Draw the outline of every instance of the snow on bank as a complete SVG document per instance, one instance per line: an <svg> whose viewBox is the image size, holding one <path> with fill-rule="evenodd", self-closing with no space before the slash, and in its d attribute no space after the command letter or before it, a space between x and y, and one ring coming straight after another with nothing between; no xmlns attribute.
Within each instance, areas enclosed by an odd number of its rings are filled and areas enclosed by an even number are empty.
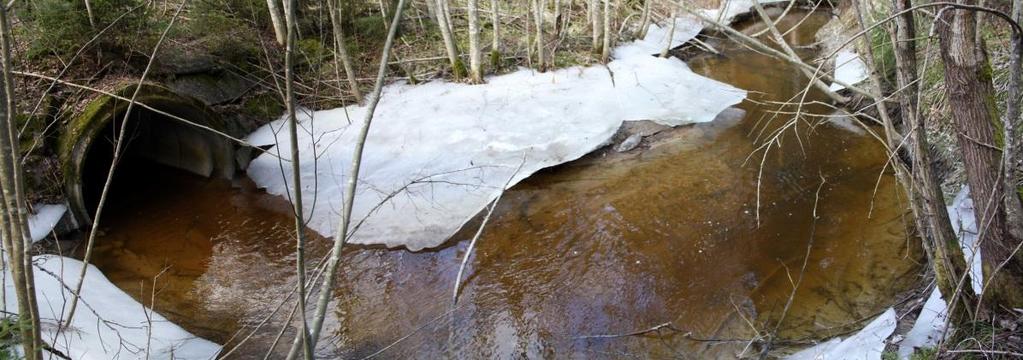
<svg viewBox="0 0 1023 360"><path fill-rule="evenodd" d="M983 280L982 273L981 253L977 245L977 236L978 232L973 204L968 187L964 187L955 198L952 205L948 207L948 214L954 230L958 236L966 260L970 265L971 284L975 293L981 293ZM926 348L936 346L946 329L947 309L947 304L943 299L939 289L935 288L924 305L914 325L899 346L899 357L906 360L918 348Z"/></svg>
<svg viewBox="0 0 1023 360"><path fill-rule="evenodd" d="M890 308L855 334L843 340L837 337L818 345L791 355L786 359L795 360L880 360L885 347L886 340L895 330L897 323L897 317L894 309Z"/></svg>
<svg viewBox="0 0 1023 360"><path fill-rule="evenodd" d="M43 340L72 359L136 359L141 358L164 359L212 359L220 350L220 346L209 341L194 336L156 313L151 312L108 280L99 270L91 266L86 276L82 291L82 297L70 328L57 334L57 319L65 319L71 297L70 287L76 282L83 263L74 259L50 255L33 257L36 289L42 323ZM4 279L7 311L16 311L17 307L13 284L8 270ZM147 321L147 312L152 321ZM66 279L62 284L60 277Z"/></svg>
<svg viewBox="0 0 1023 360"><path fill-rule="evenodd" d="M53 204L49 205L35 205L36 213L29 217L29 226L31 241L37 242L47 237L67 211L67 207L62 204Z"/></svg>
<svg viewBox="0 0 1023 360"><path fill-rule="evenodd" d="M437 81L414 86L400 83L385 87L367 143L353 213L354 223L366 219L351 237L352 243L403 246L415 250L440 245L498 195L506 183L514 184L541 169L574 160L606 144L625 120L650 120L671 126L710 121L722 110L743 100L746 92L695 74L681 60L656 58L648 54L664 31L653 31L643 40L625 45L606 66L574 67L542 74L524 68L514 73L488 78L485 85L469 85ZM299 141L305 210L311 228L327 237L334 234L353 146L366 111L361 105L302 114ZM252 161L247 174L270 193L285 196L290 190L290 163L265 153ZM272 152L287 158L289 143L282 119L256 130L246 140L257 145L278 145ZM701 24L686 22L686 26L675 26L682 42L699 32Z"/></svg>
<svg viewBox="0 0 1023 360"><path fill-rule="evenodd" d="M848 49L844 49L837 53L834 77L836 80L845 84L854 85L859 83L867 79L869 73L866 65L862 59L854 52ZM837 83L833 83L829 86L831 91L838 91L846 87Z"/></svg>
<svg viewBox="0 0 1023 360"><path fill-rule="evenodd" d="M662 25L650 24L644 38L620 46L614 49L613 56L617 59L627 58L638 55L644 55L659 54L670 44L669 48L674 48L680 46L696 37L704 28L704 23L696 16L687 14L670 20L675 22L674 28L669 24ZM717 20L721 23L728 24L732 22L736 16L750 11L754 4L754 0L733 0L725 1L724 8L697 10L703 15L709 18ZM788 0L760 0L759 3L764 4L783 2Z"/></svg>

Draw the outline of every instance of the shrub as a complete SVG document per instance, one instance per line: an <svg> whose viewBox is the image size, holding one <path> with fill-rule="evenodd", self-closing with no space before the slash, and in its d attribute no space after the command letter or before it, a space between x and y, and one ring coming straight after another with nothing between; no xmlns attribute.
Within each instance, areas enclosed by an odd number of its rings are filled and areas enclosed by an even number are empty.
<svg viewBox="0 0 1023 360"><path fill-rule="evenodd" d="M110 26L93 44L102 51L111 50L116 53L126 54L137 48L149 48L154 41L154 26L147 6L142 6L143 0L91 0L91 5L94 16L95 26L90 24L88 13L82 1L72 0L36 0L31 3L31 8L20 9L19 16L25 23L20 37L28 42L28 57L35 58L49 55L68 56L74 53L102 30Z"/></svg>

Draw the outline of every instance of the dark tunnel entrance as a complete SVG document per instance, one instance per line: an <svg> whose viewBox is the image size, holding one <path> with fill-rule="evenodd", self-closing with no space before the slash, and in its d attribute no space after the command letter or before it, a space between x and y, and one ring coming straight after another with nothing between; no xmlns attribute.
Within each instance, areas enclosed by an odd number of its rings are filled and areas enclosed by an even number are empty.
<svg viewBox="0 0 1023 360"><path fill-rule="evenodd" d="M128 118L120 154L119 164L115 170L108 197L111 202L132 201L124 198L139 193L131 190L141 182L150 181L153 177L171 168L204 177L227 174L215 174L214 154L216 143L204 135L205 131L147 109L136 108ZM106 127L98 133L85 157L81 177L82 193L85 206L91 219L99 202L114 155L115 146L124 118L124 111L116 114Z"/></svg>
<svg viewBox="0 0 1023 360"><path fill-rule="evenodd" d="M108 202L135 201L126 197L138 196L138 192L129 190L169 171L184 172L203 177L231 178L235 172L234 146L228 139L209 130L225 131L225 126L215 114L195 99L178 95L162 87L145 85L136 102L141 105L133 106L127 120L118 162L107 196ZM114 155L115 145L124 122L129 102L115 97L104 96L92 101L80 115L74 119L62 137L61 155L64 169L66 191L72 212L81 225L89 225L99 203ZM120 91L130 97L134 85Z"/></svg>

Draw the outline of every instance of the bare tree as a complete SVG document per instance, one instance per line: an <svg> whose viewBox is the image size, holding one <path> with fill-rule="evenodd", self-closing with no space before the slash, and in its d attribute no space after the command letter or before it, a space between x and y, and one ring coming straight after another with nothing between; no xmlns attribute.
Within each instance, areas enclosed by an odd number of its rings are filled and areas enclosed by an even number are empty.
<svg viewBox="0 0 1023 360"><path fill-rule="evenodd" d="M1010 53L1010 75L1005 114L1003 120L1003 137L1004 142L1003 161L1003 182L1007 192L1005 199L1008 228L1009 232L1017 239L1023 239L1023 203L1020 198L1023 194L1023 165L1019 141L1023 136L1023 120L1021 116L1020 104L1023 99L1023 34L1017 29L1010 38L1012 49ZM1011 19L1018 24L1023 24L1023 0L1013 0ZM1014 191L1020 196L1012 196Z"/></svg>
<svg viewBox="0 0 1023 360"><path fill-rule="evenodd" d="M541 71L547 71L547 65L545 51L545 43L543 34L544 24L544 11L545 5L544 0L531 0L534 21L535 23L536 35L535 39L537 55L537 69Z"/></svg>
<svg viewBox="0 0 1023 360"><path fill-rule="evenodd" d="M667 40L665 46L660 53L660 57L667 58L672 46L673 39L676 28L676 23L675 19L677 16L677 6L672 6L671 15L671 23L668 32Z"/></svg>
<svg viewBox="0 0 1023 360"><path fill-rule="evenodd" d="M592 29L592 47L594 54L602 54L601 45L602 43L601 38L602 34L601 19L600 0L589 0L589 11L588 13Z"/></svg>
<svg viewBox="0 0 1023 360"><path fill-rule="evenodd" d="M611 39L612 35L611 26L611 0L603 0L603 22L602 20L603 28L603 42L601 48L601 62L606 63L609 61L610 55Z"/></svg>
<svg viewBox="0 0 1023 360"><path fill-rule="evenodd" d="M300 325L300 332L298 336L305 359L309 360L313 358L313 347L307 323L305 302L306 298L305 285L305 243L302 187L296 111L295 87L295 48L297 44L297 0L284 0L285 8L285 21L287 28L285 59L285 99L289 128L293 194L292 201L294 222L296 237L296 252L297 300Z"/></svg>
<svg viewBox="0 0 1023 360"><path fill-rule="evenodd" d="M1022 239L1016 238L1008 230L1003 196L1018 196L1010 190L1006 191L1001 173L1003 169L1001 147L996 138L995 120L999 119L989 64L983 42L978 41L976 29L976 12L968 9L953 9L945 8L937 21L937 26L945 72L946 92L957 134L957 140L965 165L967 177L977 215L980 247L982 252L986 279L984 298L988 299L990 306L1023 307L1023 289L1019 286L1023 281L1023 262L1015 248ZM976 6L976 0L958 0L957 5Z"/></svg>
<svg viewBox="0 0 1023 360"><path fill-rule="evenodd" d="M905 180L912 184L907 190L914 206L918 207L916 214L920 230L924 236L924 247L932 264L937 284L946 301L950 303L954 300L956 304L953 308L956 317L964 316L972 307L974 298L970 287L963 287L957 292L958 282L969 272L951 225L937 176L931 168L930 146L927 137L925 120L920 114L918 100L919 88L917 58L915 21L913 11L905 11L913 6L911 0L892 0L893 13L902 13L894 19L896 26L888 28L894 47L897 87L902 90L895 93L903 126L907 128L912 164L911 174ZM899 147L892 141L888 145L895 150Z"/></svg>
<svg viewBox="0 0 1023 360"><path fill-rule="evenodd" d="M645 38L651 21L651 4L652 0L644 0L641 14L639 34L636 36L641 39ZM672 16L674 19L675 15Z"/></svg>
<svg viewBox="0 0 1023 360"><path fill-rule="evenodd" d="M467 10L468 14L469 44L470 70L470 82L478 84L483 82L482 76L481 59L480 35L479 14L479 0L468 0Z"/></svg>
<svg viewBox="0 0 1023 360"><path fill-rule="evenodd" d="M448 9L447 0L431 0L436 2L437 15L436 19L441 32L447 54L452 70L454 78L458 80L465 76L465 67L453 38L452 29L450 22L450 13Z"/></svg>
<svg viewBox="0 0 1023 360"><path fill-rule="evenodd" d="M84 4L86 9L88 19L90 26L94 29L96 28L96 24L90 0L84 0Z"/></svg>
<svg viewBox="0 0 1023 360"><path fill-rule="evenodd" d="M491 0L492 22L493 31L492 40L492 49L490 55L491 66L495 69L500 68L501 64L500 37L499 29L500 27L499 0Z"/></svg>
<svg viewBox="0 0 1023 360"><path fill-rule="evenodd" d="M405 0L398 0L381 56L375 83L367 105L366 117L362 125L353 153L345 191L342 200L343 206L330 255L325 268L312 324L310 330L311 346L314 350L326 316L326 311L333 291L336 274L340 264L343 246L346 243L352 216L352 212L361 164L362 156L375 111L380 99L393 44L405 4ZM289 353L288 359L293 359L297 353L298 345L296 341Z"/></svg>
<svg viewBox="0 0 1023 360"><path fill-rule="evenodd" d="M0 7L0 54L2 58L3 83L0 89L0 223L0 234L4 250L8 258L14 285L19 317L26 326L19 327L24 357L31 359L42 359L42 344L38 308L35 297L34 276L32 269L30 248L31 242L28 225L28 208L23 185L19 146L16 128L16 116L17 112L12 73L12 42L11 29L6 7Z"/></svg>
<svg viewBox="0 0 1023 360"><path fill-rule="evenodd" d="M281 9L280 0L267 0L268 9L272 25L278 45L284 45L286 41L286 34L285 25Z"/></svg>
<svg viewBox="0 0 1023 360"><path fill-rule="evenodd" d="M335 69L339 59L343 66L348 82L351 93L355 97L357 102L362 103L362 95L358 85L357 77L352 62L351 58L347 50L342 27L341 14L342 8L336 0L327 0L334 41L335 51Z"/></svg>
<svg viewBox="0 0 1023 360"><path fill-rule="evenodd" d="M553 11L554 27L553 38L559 38L561 34L562 28L562 0L554 0L554 7Z"/></svg>

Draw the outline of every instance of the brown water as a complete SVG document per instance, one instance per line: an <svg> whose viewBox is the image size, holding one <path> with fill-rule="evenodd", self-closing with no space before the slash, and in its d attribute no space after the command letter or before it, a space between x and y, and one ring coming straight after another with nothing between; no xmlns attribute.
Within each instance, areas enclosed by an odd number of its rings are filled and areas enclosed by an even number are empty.
<svg viewBox="0 0 1023 360"><path fill-rule="evenodd" d="M702 124L658 135L652 146L625 154L601 153L536 174L507 192L471 258L457 307L450 311L453 279L474 227L461 232L442 248L424 252L347 247L326 331L331 341L319 350L325 355L359 359L385 348L382 358L435 358L446 355L473 358L504 358L733 357L746 346L746 341L702 341L696 339L741 340L774 328L797 279L812 240L804 277L779 330L782 339L802 339L838 333L893 303L897 294L915 280L920 254L906 231L909 220L897 186L889 174L878 179L885 156L872 139L826 124L803 124L783 137L764 162L759 227L755 217L759 154L743 165L757 144L749 134L773 128L790 117L769 120L772 107L745 102L740 107L749 112L743 120ZM239 349L241 359L266 353L293 303L293 240L288 202L257 190L246 178L230 182L197 178L167 169L148 167L113 206L94 261L110 279L131 295L147 294L157 274L157 310L194 333L233 346L285 300L287 305ZM786 100L806 85L792 67L750 51L721 45L724 56L690 60L693 70L750 91L754 100ZM828 19L824 14L812 16L791 38L801 43L813 42L811 31ZM639 331L667 322L684 332L663 330L638 336L586 337ZM310 259L318 259L329 246L328 240L314 236ZM803 110L826 113L820 106Z"/></svg>

